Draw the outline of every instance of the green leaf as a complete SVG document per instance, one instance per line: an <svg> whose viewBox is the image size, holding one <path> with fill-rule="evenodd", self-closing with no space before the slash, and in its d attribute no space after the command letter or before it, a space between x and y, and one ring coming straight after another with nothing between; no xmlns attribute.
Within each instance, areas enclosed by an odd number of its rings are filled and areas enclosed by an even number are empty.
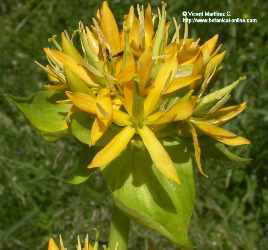
<svg viewBox="0 0 268 250"><path fill-rule="evenodd" d="M74 135L77 139L83 143L88 144L90 144L90 130L92 126L93 120L90 116L90 115L84 112L81 112L77 111L79 112L74 112L71 117L71 121L70 128L72 135Z"/></svg>
<svg viewBox="0 0 268 250"><path fill-rule="evenodd" d="M65 118L70 109L70 104L62 103L56 103L56 101L64 99L62 93L53 90L43 90L45 91L40 91L34 94L33 96L25 98L10 96L7 97L9 101L15 104L24 114L31 124L40 131L46 133L50 134L59 132L66 131L67 127L66 123Z"/></svg>
<svg viewBox="0 0 268 250"><path fill-rule="evenodd" d="M181 181L180 185L170 181L164 176L154 167L149 155L146 151L132 145L107 167L103 171L106 180L112 192L116 205L132 218L165 236L175 243L185 247L190 247L190 242L188 238L188 228L192 214L195 197L194 179L190 154L182 144L174 143L165 146L175 165Z"/></svg>
<svg viewBox="0 0 268 250"><path fill-rule="evenodd" d="M68 183L73 185L77 185L82 183L88 180L90 176L90 174L88 173L81 173L80 175L76 175L71 178L72 179L65 181Z"/></svg>
<svg viewBox="0 0 268 250"><path fill-rule="evenodd" d="M68 135L68 131L66 130L61 131L52 133L42 132L43 131L38 131L43 138L49 142L54 142L58 140L60 138L64 136Z"/></svg>

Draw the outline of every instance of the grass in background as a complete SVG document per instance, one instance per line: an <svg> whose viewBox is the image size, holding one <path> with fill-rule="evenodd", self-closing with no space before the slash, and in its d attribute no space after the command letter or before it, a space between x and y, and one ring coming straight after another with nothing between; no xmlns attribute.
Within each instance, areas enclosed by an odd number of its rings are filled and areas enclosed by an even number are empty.
<svg viewBox="0 0 268 250"><path fill-rule="evenodd" d="M247 148L236 149L238 153L252 158L251 163L244 167L230 162L220 162L216 158L209 161L205 166L210 178L196 176L198 198L191 230L192 237L197 249L238 250L267 249L268 239L268 182L267 178L268 146L268 36L267 21L268 2L259 0L231 1L187 1L169 0L168 4L169 14L180 17L183 10L196 11L231 11L232 17L258 18L258 24L191 24L190 28L192 35L204 41L216 33L220 34L220 38L228 52L224 62L224 68L218 75L215 86L222 86L237 79L240 75L246 75L248 79L237 88L233 96L233 102L238 103L247 100L249 107L241 117L232 123L232 128L252 140L252 145ZM77 234L89 233L94 240L95 234L94 228L103 225L100 240L106 242L110 215L107 208L111 203L101 177L97 173L86 185L74 186L65 183L74 170L87 162L88 149L69 137L55 143L47 143L27 124L22 114L1 96L0 103L0 162L1 166L0 175L0 249L9 250L45 249L47 238L52 235L62 234L68 244L74 241ZM0 5L0 88L2 93L22 96L26 96L37 90L47 81L45 74L32 62L35 60L46 62L41 48L48 46L47 39L54 34L58 34L65 29L71 31L76 29L79 19L88 24L101 1L93 0L1 0ZM146 231L143 227L133 224L131 249L142 249L144 231L158 243L159 249L172 249L165 240L153 233ZM111 1L111 6L120 18L132 3L142 3L146 1L118 1ZM152 1L153 6L157 6L158 1Z"/></svg>

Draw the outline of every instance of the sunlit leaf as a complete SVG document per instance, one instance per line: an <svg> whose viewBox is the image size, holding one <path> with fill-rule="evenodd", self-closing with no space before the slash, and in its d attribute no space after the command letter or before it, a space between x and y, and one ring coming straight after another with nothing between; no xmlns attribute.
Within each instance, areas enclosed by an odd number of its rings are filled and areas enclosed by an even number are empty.
<svg viewBox="0 0 268 250"><path fill-rule="evenodd" d="M153 163L148 153L134 146L129 146L127 150L103 171L108 184L113 193L113 196L118 207L124 211L130 216L139 222L157 231L168 238L176 244L184 246L190 246L188 235L188 228L192 214L194 199L195 201L195 192L192 165L189 153L184 146L175 143L170 145L166 145L165 148L171 157L176 167L177 172L181 179L181 184L179 185L169 180L155 167L153 167Z"/></svg>
<svg viewBox="0 0 268 250"><path fill-rule="evenodd" d="M8 96L8 99L18 107L24 114L33 126L42 132L49 133L55 133L61 132L67 130L66 116L70 110L71 105L64 103L55 103L59 100L63 100L61 99L66 98L59 92L51 90L45 91L39 91L34 95L30 97L26 98L21 98L12 96Z"/></svg>

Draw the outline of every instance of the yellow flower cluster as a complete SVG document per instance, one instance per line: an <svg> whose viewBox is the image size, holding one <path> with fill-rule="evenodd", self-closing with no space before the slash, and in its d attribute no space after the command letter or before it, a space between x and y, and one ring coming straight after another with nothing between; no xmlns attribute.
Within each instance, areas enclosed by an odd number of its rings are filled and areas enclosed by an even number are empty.
<svg viewBox="0 0 268 250"><path fill-rule="evenodd" d="M233 146L245 144L249 144L248 140L224 129L219 127L236 116L246 108L245 103L233 106L223 107L230 96L231 90L237 85L239 81L213 93L206 94L207 88L224 57L225 52L220 52L221 45L217 46L218 35L213 36L210 40L200 45L199 40L195 40L188 37L188 25L185 26L183 34L175 19L168 21L164 4L157 14L153 14L150 5L145 8L143 6L131 7L128 14L124 18L123 26L121 30L105 0L89 27L80 22L78 32L81 44L80 50L75 47L73 41L66 32L62 33L60 45L53 36L52 40L55 45L56 49L44 48L49 61L47 66L40 65L48 74L50 81L48 88L62 90L76 109L85 112L94 119L90 135L90 142L93 146L109 129L113 125L122 127L121 131L102 149L95 156L89 166L90 168L105 167L123 151L132 140L141 140L146 147L156 167L168 178L178 183L180 182L172 161L159 139L162 131L173 129L180 135L189 133L193 139L197 165L202 173L200 156L201 152L198 141L198 134L203 133L222 143ZM170 36L170 28L173 24L175 29L174 35Z"/></svg>
<svg viewBox="0 0 268 250"><path fill-rule="evenodd" d="M51 238L50 240L49 238L48 246L48 250L67 250L67 248L65 248L61 237L60 238L60 246L57 245L55 241ZM80 241L79 236L78 238L77 245L76 249L79 250L97 250L97 248L93 248L93 246L89 243L88 236L87 236L84 242L84 243L83 247Z"/></svg>

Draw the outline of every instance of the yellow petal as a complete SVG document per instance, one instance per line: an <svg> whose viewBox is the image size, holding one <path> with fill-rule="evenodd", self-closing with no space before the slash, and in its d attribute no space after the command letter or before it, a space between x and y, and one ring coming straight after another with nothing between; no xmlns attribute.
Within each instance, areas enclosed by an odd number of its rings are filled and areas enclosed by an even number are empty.
<svg viewBox="0 0 268 250"><path fill-rule="evenodd" d="M233 133L220 127L214 125L206 121L199 121L193 120L194 124L201 130L207 134L212 135L210 136L227 137L232 138L237 136Z"/></svg>
<svg viewBox="0 0 268 250"><path fill-rule="evenodd" d="M79 64L84 64L84 60L80 53L78 51L74 46L72 42L69 38L67 33L63 32L61 34L62 44L63 52L71 57Z"/></svg>
<svg viewBox="0 0 268 250"><path fill-rule="evenodd" d="M135 129L129 126L124 128L99 152L97 154L92 161L89 166L89 168L105 167L106 166L112 161L119 156L122 152L127 146L129 142L134 135L135 133Z"/></svg>
<svg viewBox="0 0 268 250"><path fill-rule="evenodd" d="M99 44L97 40L91 31L88 27L85 27L85 30L83 30L84 38L86 42L87 48L84 49L87 49L88 47L88 53L92 53L92 52L96 55L100 54L99 53Z"/></svg>
<svg viewBox="0 0 268 250"><path fill-rule="evenodd" d="M100 65L98 56L99 52L99 45L98 41L93 34L89 28L84 26L82 22L79 23L79 28L80 36L82 47L87 57L88 63L100 69Z"/></svg>
<svg viewBox="0 0 268 250"><path fill-rule="evenodd" d="M135 17L134 8L132 5L129 10L129 12L125 19L124 25L125 24L128 30L131 30L134 20Z"/></svg>
<svg viewBox="0 0 268 250"><path fill-rule="evenodd" d="M160 17L159 15L158 27L155 35L154 40L152 51L153 57L158 57L161 53L162 46L165 38L165 36L166 20L167 15L166 14L165 6L163 4L162 9L162 11Z"/></svg>
<svg viewBox="0 0 268 250"><path fill-rule="evenodd" d="M64 70L67 82L67 85L71 91L76 92L88 93L90 92L89 85L84 82L81 78L76 75L78 74L73 73L72 69L70 69L66 64L64 67Z"/></svg>
<svg viewBox="0 0 268 250"><path fill-rule="evenodd" d="M48 250L59 250L59 249L55 242L51 237L49 240L48 246Z"/></svg>
<svg viewBox="0 0 268 250"><path fill-rule="evenodd" d="M203 56L204 63L207 63L216 46L219 36L217 33L216 35L215 35L201 46L201 49Z"/></svg>
<svg viewBox="0 0 268 250"><path fill-rule="evenodd" d="M179 121L188 119L192 114L194 110L194 104L191 97L189 96L187 96L177 101L168 111L164 112L163 111L163 115L154 121L153 120L153 124L162 124L171 122L175 121ZM152 121L152 117L149 116L149 120L151 119Z"/></svg>
<svg viewBox="0 0 268 250"><path fill-rule="evenodd" d="M59 82L64 83L66 82L64 76L60 75L62 74L58 72L53 69L51 65L47 65L45 66L36 61L34 63L36 64L48 74L48 77L50 81L55 82Z"/></svg>
<svg viewBox="0 0 268 250"><path fill-rule="evenodd" d="M193 76L202 75L203 73L204 67L202 53L201 53L197 56L196 60L193 63L193 67L192 74ZM194 82L191 85L192 88L196 88L197 86L198 81Z"/></svg>
<svg viewBox="0 0 268 250"><path fill-rule="evenodd" d="M90 114L95 114L96 112L96 98L93 97L93 96L82 93L74 92L75 93L70 92L66 92L66 94L68 97L76 107L85 112L92 113Z"/></svg>
<svg viewBox="0 0 268 250"><path fill-rule="evenodd" d="M151 6L149 3L145 11L144 27L145 37L145 48L148 48L152 46L152 41L154 33L154 30L152 20L152 13Z"/></svg>
<svg viewBox="0 0 268 250"><path fill-rule="evenodd" d="M200 51L198 47L197 48L192 46L192 44L195 42L191 39L187 39L181 42L184 43L183 47L181 48L179 53L178 54L178 60L179 64L191 64L196 60L197 56L199 56Z"/></svg>
<svg viewBox="0 0 268 250"><path fill-rule="evenodd" d="M198 138L196 130L192 124L188 124L190 125L190 130L192 135L194 147L195 154L195 158L197 166L201 174L207 177L208 177L204 172L202 168L201 159L201 149L199 145Z"/></svg>
<svg viewBox="0 0 268 250"><path fill-rule="evenodd" d="M118 74L116 76L117 80L121 83L127 82L132 80L135 75L136 71L136 65L135 60L133 55L129 53L127 53L127 54L124 59L123 57L122 60L120 63L120 70Z"/></svg>
<svg viewBox="0 0 268 250"><path fill-rule="evenodd" d="M138 61L137 66L137 73L140 79L139 87L141 92L142 93L143 93L146 86L147 81L149 80L152 67L153 63L152 58L152 52L150 48L148 49L146 49L141 55Z"/></svg>
<svg viewBox="0 0 268 250"><path fill-rule="evenodd" d="M83 250L94 250L94 249L90 243L89 244L88 238L88 234L85 239L84 246Z"/></svg>
<svg viewBox="0 0 268 250"><path fill-rule="evenodd" d="M200 121L193 121L196 127L208 135L214 138L219 141L228 145L233 145L231 146L239 145L250 144L250 141L244 137L238 136L235 134L229 131L222 128L209 123L210 122Z"/></svg>
<svg viewBox="0 0 268 250"><path fill-rule="evenodd" d="M144 103L144 111L145 115L148 115L153 112L156 108L163 91L169 79L172 78L177 68L177 62L176 55L169 59L171 60L166 61L161 67L158 73L151 89Z"/></svg>
<svg viewBox="0 0 268 250"><path fill-rule="evenodd" d="M173 163L168 154L164 148L154 134L147 126L142 127L144 128L138 129L138 132L142 139L144 144L146 147L152 159L152 160L159 171L168 178L179 184L180 184L180 181L175 167Z"/></svg>
<svg viewBox="0 0 268 250"><path fill-rule="evenodd" d="M240 103L242 104L222 108L214 112L206 118L211 122L209 123L211 123L215 125L221 125L227 122L235 117L243 111L245 110L246 106L246 102Z"/></svg>
<svg viewBox="0 0 268 250"><path fill-rule="evenodd" d="M248 139L240 136L237 136L232 138L218 137L214 137L214 138L222 143L226 144L227 145L233 146L246 145L251 143Z"/></svg>
<svg viewBox="0 0 268 250"><path fill-rule="evenodd" d="M156 121L157 121L166 114L165 113L164 111L158 111L156 112L155 112L147 117L146 120L146 124L150 124L151 125L156 123ZM173 115L172 118L174 118Z"/></svg>
<svg viewBox="0 0 268 250"><path fill-rule="evenodd" d="M129 114L132 114L133 100L133 96L134 98L133 93L134 95L133 90L134 92L133 87L133 82L130 82L126 83L123 87L124 94L124 98L123 103L126 109Z"/></svg>
<svg viewBox="0 0 268 250"><path fill-rule="evenodd" d="M95 145L98 140L103 136L107 129L108 128L106 124L102 123L99 119L96 118L93 123L92 126L90 134L90 145Z"/></svg>
<svg viewBox="0 0 268 250"><path fill-rule="evenodd" d="M104 1L101 8L100 17L100 22L101 28L105 37L111 48L113 56L119 53L121 49L120 38L120 36L117 24L113 14L108 5L107 1Z"/></svg>
<svg viewBox="0 0 268 250"><path fill-rule="evenodd" d="M139 55L139 50L141 46L141 42L140 29L139 22L136 16L134 14L132 26L129 35L129 41L133 49L132 51L134 55Z"/></svg>
<svg viewBox="0 0 268 250"><path fill-rule="evenodd" d="M198 80L203 76L199 75L195 75L197 76L192 75L190 76L189 76L177 78L170 83L170 84L166 91L165 89L165 94L168 94L178 90L186 87L193 84L193 83Z"/></svg>
<svg viewBox="0 0 268 250"><path fill-rule="evenodd" d="M170 109L173 110L176 112L175 121L179 121L188 119L192 114L194 109L194 105L193 101L190 96L189 98L181 100L180 100Z"/></svg>
<svg viewBox="0 0 268 250"><path fill-rule="evenodd" d="M96 104L96 112L97 116L101 122L102 121L106 126L111 121L112 117L112 101L110 95L110 91L107 89L101 89L97 97Z"/></svg>
<svg viewBox="0 0 268 250"><path fill-rule="evenodd" d="M223 61L225 54L225 52L223 52L213 57L208 63L206 67L205 74L205 79L209 78L210 76L221 63Z"/></svg>
<svg viewBox="0 0 268 250"><path fill-rule="evenodd" d="M75 74L90 86L99 86L95 83L94 83L87 72L84 67L79 64L71 57L63 53L56 50L45 48L44 50L48 57L50 58L62 67L66 66Z"/></svg>
<svg viewBox="0 0 268 250"><path fill-rule="evenodd" d="M113 118L112 118L114 123L119 126L127 126L131 125L130 118L128 114L119 110L113 110Z"/></svg>
<svg viewBox="0 0 268 250"><path fill-rule="evenodd" d="M94 122L91 129L91 132L90 137L91 135L90 143L91 145L95 145L98 140L102 137L110 125L112 121L112 101L110 97L110 91L107 89L101 89L97 97L96 103L96 112L97 118Z"/></svg>

